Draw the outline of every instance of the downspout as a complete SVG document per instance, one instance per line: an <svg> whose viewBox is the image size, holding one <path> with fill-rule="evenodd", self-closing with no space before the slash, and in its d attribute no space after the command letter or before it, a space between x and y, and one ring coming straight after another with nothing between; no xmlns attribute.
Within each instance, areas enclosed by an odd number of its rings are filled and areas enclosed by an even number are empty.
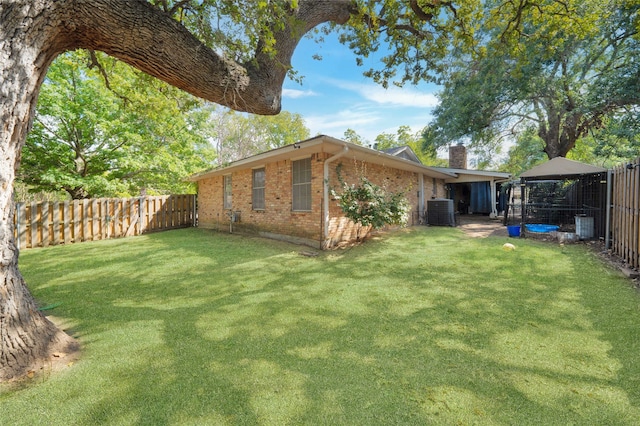
<svg viewBox="0 0 640 426"><path fill-rule="evenodd" d="M607 183L606 206L605 239L605 248L606 250L610 249L611 242L610 235L611 210L612 180L613 175L611 168L607 172Z"/></svg>
<svg viewBox="0 0 640 426"><path fill-rule="evenodd" d="M322 245L324 249L329 238L329 219L330 221L329 212L329 163L333 162L344 155L349 151L349 147L345 144L342 151L327 159L324 163L323 190L323 208L324 212L323 229L323 238Z"/></svg>
<svg viewBox="0 0 640 426"><path fill-rule="evenodd" d="M424 184L424 176L421 172L419 175L419 203L418 210L419 208L418 217L418 221L419 225L424 223L422 218L425 214L425 207Z"/></svg>
<svg viewBox="0 0 640 426"><path fill-rule="evenodd" d="M526 183L525 178L521 177L520 180L521 203L521 221L520 226L521 224L520 235L522 238L526 237L526 228L525 224L526 220L526 213L525 215L526 207L526 197L525 199L526 191Z"/></svg>

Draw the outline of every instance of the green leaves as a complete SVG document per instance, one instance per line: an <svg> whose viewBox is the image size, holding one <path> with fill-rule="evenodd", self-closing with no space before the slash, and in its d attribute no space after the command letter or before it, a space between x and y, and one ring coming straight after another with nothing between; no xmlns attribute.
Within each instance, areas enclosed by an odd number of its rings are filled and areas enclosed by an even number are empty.
<svg viewBox="0 0 640 426"><path fill-rule="evenodd" d="M332 196L336 198L341 209L347 218L360 225L377 229L389 224L403 226L407 224L410 212L410 206L403 193L389 193L382 188L369 181L364 175L360 177L359 185L349 185L341 178L340 165L336 169L341 188L340 193L332 189Z"/></svg>
<svg viewBox="0 0 640 426"><path fill-rule="evenodd" d="M478 33L479 42L473 51L451 51L450 68L443 75L444 90L441 94L441 103L435 111L436 120L434 125L437 143L443 145L459 140L470 140L473 144L501 142L503 138L514 139L532 126L543 141L548 157L565 156L580 139L601 128L607 116L623 113L625 107L639 104L637 85L640 68L637 63L638 43L635 37L638 7L630 2L612 0L608 1L567 1L511 2L496 4L488 1Z"/></svg>
<svg viewBox="0 0 640 426"><path fill-rule="evenodd" d="M19 179L37 191L65 191L73 198L137 195L143 188L150 194L194 191L183 179L187 176L211 165L214 155L204 124L208 117L202 110L202 102L139 72L111 58L100 55L93 57L91 69L86 67L87 57L86 51L62 54L51 66L41 90L34 125L23 150Z"/></svg>
<svg viewBox="0 0 640 426"><path fill-rule="evenodd" d="M221 165L253 155L297 142L309 138L309 130L306 126L302 117L298 114L294 114L284 111L275 116L263 116L240 113L224 109L218 109L210 105L207 109L209 113L209 121L208 125L211 129L211 140L217 151L217 163Z"/></svg>

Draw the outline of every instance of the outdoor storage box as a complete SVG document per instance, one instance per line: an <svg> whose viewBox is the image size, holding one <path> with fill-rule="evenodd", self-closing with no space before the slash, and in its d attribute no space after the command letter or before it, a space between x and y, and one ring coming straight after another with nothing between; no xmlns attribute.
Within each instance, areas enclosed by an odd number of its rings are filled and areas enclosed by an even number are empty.
<svg viewBox="0 0 640 426"><path fill-rule="evenodd" d="M585 216L575 216L576 229L576 233L579 239L584 240L594 238L594 218Z"/></svg>

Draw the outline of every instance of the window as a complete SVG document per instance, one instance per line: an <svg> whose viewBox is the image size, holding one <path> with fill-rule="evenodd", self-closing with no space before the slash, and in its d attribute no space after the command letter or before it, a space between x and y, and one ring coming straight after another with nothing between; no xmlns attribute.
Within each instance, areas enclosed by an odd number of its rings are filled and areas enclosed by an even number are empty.
<svg viewBox="0 0 640 426"><path fill-rule="evenodd" d="M232 175L225 175L223 178L223 209L232 209Z"/></svg>
<svg viewBox="0 0 640 426"><path fill-rule="evenodd" d="M254 169L253 172L252 199L252 206L253 210L265 210L265 171L264 167L259 169Z"/></svg>
<svg viewBox="0 0 640 426"><path fill-rule="evenodd" d="M311 159L308 158L292 162L292 211L311 211Z"/></svg>

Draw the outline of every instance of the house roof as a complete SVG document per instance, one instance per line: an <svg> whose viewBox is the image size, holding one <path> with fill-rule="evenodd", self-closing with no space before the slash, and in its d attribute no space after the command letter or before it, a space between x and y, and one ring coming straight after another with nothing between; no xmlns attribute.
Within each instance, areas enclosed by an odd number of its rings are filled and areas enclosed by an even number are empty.
<svg viewBox="0 0 640 426"><path fill-rule="evenodd" d="M578 176L588 174L607 172L607 169L567 159L563 157L556 157L543 164L536 166L520 175L521 178L545 179Z"/></svg>
<svg viewBox="0 0 640 426"><path fill-rule="evenodd" d="M342 159L353 159L423 174L425 176L442 179L455 178L455 175L399 157L324 135L320 135L315 137L289 145L278 148L233 162L226 166L208 170L192 175L188 180L197 181L215 176L224 175L243 169L258 167L268 162L278 161L288 159L297 159L307 157L313 153L320 151L333 155L343 152Z"/></svg>
<svg viewBox="0 0 640 426"><path fill-rule="evenodd" d="M398 157L404 158L417 163L422 164L422 161L418 157L410 146L405 145L403 146L390 148L382 150L382 152Z"/></svg>
<svg viewBox="0 0 640 426"><path fill-rule="evenodd" d="M436 169L446 173L455 174L457 178L451 178L444 180L448 183L464 183L469 182L498 181L507 181L513 176L509 173L493 171L463 169L447 168L436 167Z"/></svg>

